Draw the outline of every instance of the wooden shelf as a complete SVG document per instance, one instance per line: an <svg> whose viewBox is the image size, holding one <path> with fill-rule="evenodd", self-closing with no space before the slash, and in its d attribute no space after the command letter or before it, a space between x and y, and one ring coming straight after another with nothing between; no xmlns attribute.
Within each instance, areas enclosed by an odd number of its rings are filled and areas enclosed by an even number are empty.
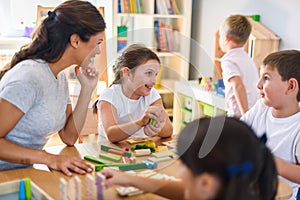
<svg viewBox="0 0 300 200"><path fill-rule="evenodd" d="M225 107L225 97L218 95L214 92L208 92L200 88L198 81L178 82L180 81L176 82L175 81L174 100L173 121L174 133L179 133L183 125L197 118L208 115L209 116L213 116L222 115L226 114Z"/></svg>

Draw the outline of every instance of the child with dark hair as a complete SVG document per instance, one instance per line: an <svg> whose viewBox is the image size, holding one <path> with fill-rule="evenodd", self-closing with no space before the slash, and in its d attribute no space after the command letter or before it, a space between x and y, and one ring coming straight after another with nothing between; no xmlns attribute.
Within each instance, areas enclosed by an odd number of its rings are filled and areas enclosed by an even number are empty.
<svg viewBox="0 0 300 200"><path fill-rule="evenodd" d="M42 150L51 135L57 132L64 143L68 145L74 145L78 138L86 117L89 101L98 82L98 74L93 67L89 67L89 63L100 51L100 45L104 37L105 23L97 8L87 1L75 0L70 0L62 3L52 10L48 12L48 16L44 19L33 36L31 43L23 47L14 56L9 64L0 73L0 147L0 170L30 167L34 164L45 164L51 169L61 171L70 177L73 172L81 174L92 171L92 167L79 157L75 156L54 155ZM76 64L75 70L81 89L77 104L73 110L69 97L68 82L64 70Z"/></svg>
<svg viewBox="0 0 300 200"><path fill-rule="evenodd" d="M278 174L288 182L293 188L293 198L295 198L300 182L300 122L300 110L298 102L300 101L299 85L300 81L300 51L296 50L286 50L275 52L270 54L263 60L263 64L260 68L260 79L256 86L260 91L260 99L241 119L251 126L257 134L259 136L266 133L268 140L267 145L274 155L278 170Z"/></svg>
<svg viewBox="0 0 300 200"><path fill-rule="evenodd" d="M171 137L173 130L172 124L164 108L160 94L152 87L156 84L156 79L160 66L160 60L156 54L142 44L132 44L125 49L118 58L113 68L115 79L110 87L102 91L96 105L98 109L98 122L98 140L103 141L118 142L128 138L142 138L155 136L164 137ZM150 119L154 120L156 123L150 123Z"/></svg>
<svg viewBox="0 0 300 200"><path fill-rule="evenodd" d="M251 128L240 120L223 116L212 118L203 118L195 120L187 125L179 135L177 147L179 157L181 164L179 172L182 181L174 181L160 180L136 176L132 176L123 172L119 172L111 169L105 169L100 172L106 176L105 186L109 187L115 184L137 187L144 191L154 193L172 199L223 199L227 200L238 199L254 199L269 200L274 199L277 191L277 176L275 164L271 153L267 147L257 138Z"/></svg>

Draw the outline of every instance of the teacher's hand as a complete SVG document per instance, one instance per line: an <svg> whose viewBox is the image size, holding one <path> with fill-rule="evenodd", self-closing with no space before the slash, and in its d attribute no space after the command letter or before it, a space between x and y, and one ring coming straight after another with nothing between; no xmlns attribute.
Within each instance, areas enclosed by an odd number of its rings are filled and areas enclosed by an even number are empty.
<svg viewBox="0 0 300 200"><path fill-rule="evenodd" d="M92 89L93 89L97 86L99 74L95 69L94 67L84 67L76 66L75 68L75 72L79 81L81 85L81 87L88 87Z"/></svg>
<svg viewBox="0 0 300 200"><path fill-rule="evenodd" d="M77 156L72 156L56 155L52 155L50 161L49 159L49 164L47 164L49 168L54 170L61 171L68 176L72 176L72 172L74 172L80 174L84 174L92 172L93 170L92 166L86 163L85 160L84 160Z"/></svg>

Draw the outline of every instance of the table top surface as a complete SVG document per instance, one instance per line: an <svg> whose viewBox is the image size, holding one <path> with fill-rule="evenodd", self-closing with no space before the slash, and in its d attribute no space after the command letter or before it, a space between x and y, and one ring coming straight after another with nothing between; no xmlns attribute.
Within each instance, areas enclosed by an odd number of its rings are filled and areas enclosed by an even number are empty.
<svg viewBox="0 0 300 200"><path fill-rule="evenodd" d="M32 168L9 170L0 172L0 183L16 180L28 177L43 190L53 198L56 199L60 199L59 180L62 177L69 181L70 177L65 176L63 173L56 171L49 171L46 166L42 167L40 165L39 169ZM65 155L77 155L81 157L86 155L90 155L98 157L101 151L100 148L100 144L96 142L87 142L85 143L77 144L73 147L69 147L64 145L49 147L45 149L49 153ZM158 167L154 170L158 173L164 174L178 178L177 176L180 163L177 159L174 159L166 161L158 162ZM291 196L292 192L291 187L287 183L280 180L278 190L277 199L285 199ZM149 200L158 199L165 199L165 198L149 193L145 193L138 195L125 198L130 200L139 199ZM104 198L109 199L125 199L119 195L116 191L115 187L110 188L105 190L104 194ZM86 175L79 175L75 174L81 179L82 185L82 199L85 199L86 195L86 189L85 185ZM118 147L130 147L131 145L126 142L118 143ZM137 162L148 159L146 155L141 157L137 157ZM112 144L108 144L111 146L116 146ZM159 143L163 142L160 139ZM95 172L91 173L94 174Z"/></svg>

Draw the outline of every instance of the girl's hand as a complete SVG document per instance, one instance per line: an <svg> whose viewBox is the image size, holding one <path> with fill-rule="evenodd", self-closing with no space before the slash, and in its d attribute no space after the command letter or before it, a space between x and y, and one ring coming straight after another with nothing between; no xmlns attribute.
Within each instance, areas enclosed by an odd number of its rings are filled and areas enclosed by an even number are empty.
<svg viewBox="0 0 300 200"><path fill-rule="evenodd" d="M148 108L145 113L149 118L149 120L147 124L145 125L144 130L145 135L149 136L150 137L154 136L160 132L164 125L166 120L166 114L163 106L159 105L153 105ZM149 123L151 120L155 122L153 123Z"/></svg>
<svg viewBox="0 0 300 200"><path fill-rule="evenodd" d="M84 174L92 172L93 170L92 166L86 163L84 160L77 156L73 156L55 155L51 155L51 158L47 161L49 162L48 167L54 170L61 171L66 175L68 176L72 176L72 172L74 172L80 174Z"/></svg>
<svg viewBox="0 0 300 200"><path fill-rule="evenodd" d="M154 126L149 123L150 124L147 124L144 128L144 134L148 136L148 137L152 137L158 134L158 132L162 129L159 127L155 127L158 125Z"/></svg>
<svg viewBox="0 0 300 200"><path fill-rule="evenodd" d="M165 113L164 108L162 106L158 105L152 105L154 106L149 106L140 120L142 124L142 126L147 126L145 125L149 124L150 119L152 119L156 121L157 122L163 122L165 121L165 117L161 115L164 113Z"/></svg>
<svg viewBox="0 0 300 200"><path fill-rule="evenodd" d="M125 186L129 186L128 180L130 180L130 175L123 172L118 171L113 169L106 168L102 170L101 169L100 173L105 176L106 180L104 182L104 187L107 188L114 186L116 184Z"/></svg>
<svg viewBox="0 0 300 200"><path fill-rule="evenodd" d="M94 67L84 67L76 66L75 68L75 72L80 83L82 87L87 87L93 89L97 86L99 74L95 69Z"/></svg>

